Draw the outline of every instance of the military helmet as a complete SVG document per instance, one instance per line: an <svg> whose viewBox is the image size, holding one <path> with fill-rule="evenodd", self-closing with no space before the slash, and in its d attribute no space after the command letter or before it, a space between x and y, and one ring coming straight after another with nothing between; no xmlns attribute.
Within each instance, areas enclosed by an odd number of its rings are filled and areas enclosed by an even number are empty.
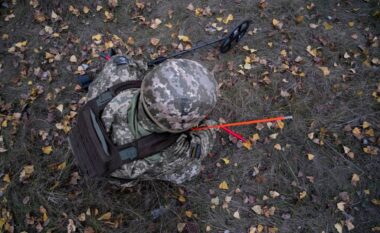
<svg viewBox="0 0 380 233"><path fill-rule="evenodd" d="M197 62L185 59L171 59L159 65L144 77L141 88L141 93L140 100L147 114L159 127L168 132L177 133L185 131L195 126L209 114L215 106L217 97L217 83L213 75L207 69Z"/></svg>

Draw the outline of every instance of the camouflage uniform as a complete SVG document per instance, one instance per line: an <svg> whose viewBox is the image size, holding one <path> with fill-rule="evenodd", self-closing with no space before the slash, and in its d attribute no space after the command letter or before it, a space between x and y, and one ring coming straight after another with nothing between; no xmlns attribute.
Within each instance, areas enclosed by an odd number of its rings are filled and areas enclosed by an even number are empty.
<svg viewBox="0 0 380 233"><path fill-rule="evenodd" d="M212 149L216 137L215 130L195 131L186 130L197 125L204 115L194 116L198 121L182 124L178 118L178 114L165 121L157 120L162 108L183 108L188 111L197 110L201 106L193 106L189 99L201 97L192 95L197 92L194 88L202 88L203 98L211 99L216 101L216 83L211 74L200 64L192 61L180 59L166 61L166 65L157 67L148 74L149 78L143 80L142 89L146 88L144 97L140 89L129 89L120 93L106 105L101 118L114 143L121 145L128 143L154 132L183 132L175 143L162 152L143 159L124 164L110 175L115 178L144 180L153 179L166 180L178 184L188 181L199 173L201 168L201 162ZM113 57L89 87L88 100L94 98L115 84L125 81L140 79L148 68L142 63L130 61L130 64L118 66L113 63ZM202 83L215 89L211 91L204 89L204 85L200 85L196 82L189 83L189 79L183 76L183 83L168 83L166 78L158 79L160 77L167 77L174 73L181 75L183 71L180 67L190 65L193 71L205 75L211 75L213 83ZM164 95L177 91L185 92L190 98L176 103L164 102ZM161 95L154 101L150 91L154 85ZM201 122L203 124L214 124L215 122L209 120ZM206 106L208 113L213 106ZM161 69L160 67L171 67L168 69ZM180 90L181 85L186 88ZM194 153L200 149L200 153ZM149 105L147 109L144 105Z"/></svg>

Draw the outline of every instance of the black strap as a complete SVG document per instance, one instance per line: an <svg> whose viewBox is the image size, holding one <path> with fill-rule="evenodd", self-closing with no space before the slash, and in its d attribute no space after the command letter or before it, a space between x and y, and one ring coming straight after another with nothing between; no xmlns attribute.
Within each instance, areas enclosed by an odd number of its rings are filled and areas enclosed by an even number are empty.
<svg viewBox="0 0 380 233"><path fill-rule="evenodd" d="M97 118L92 120L97 122L93 126L100 130L107 142L109 151L111 155L111 159L108 164L109 172L111 172L118 168L123 164L138 159L143 159L157 153L161 152L168 147L176 142L180 134L167 133L153 133L121 146L117 146L113 143L108 135L101 118L101 114L105 107L116 95L125 90L133 88L140 88L142 81L140 80L135 80L131 81L128 81L114 85L97 97L91 100L87 103Z"/></svg>

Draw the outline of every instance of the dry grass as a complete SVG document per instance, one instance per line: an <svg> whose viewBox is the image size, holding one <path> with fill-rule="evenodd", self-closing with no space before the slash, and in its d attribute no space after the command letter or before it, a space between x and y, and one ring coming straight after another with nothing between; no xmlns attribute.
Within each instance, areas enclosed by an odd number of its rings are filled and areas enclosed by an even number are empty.
<svg viewBox="0 0 380 233"><path fill-rule="evenodd" d="M77 171L63 136L53 140L55 150L52 156L41 156L40 148L45 144L38 138L38 130L43 129L54 133L54 123L47 121L48 110L42 97L38 99L29 107L29 120L23 122L15 136L4 130L0 132L4 137L10 152L1 155L0 173L11 173L12 181L3 197L1 206L11 211L16 232L26 231L35 232L35 226L25 224L26 215L39 216L38 207L43 206L48 210L49 222L44 228L53 232L65 232L68 218L74 220L79 232L90 226L98 232L176 232L177 223L190 222L198 224L203 233L207 225L212 227L212 232L247 232L250 226L262 225L278 227L280 232L335 232L334 224L347 218L348 214L354 217L355 232L368 232L371 227L378 226L380 217L378 210L369 200L380 196L379 178L379 157L362 153L362 145L351 133L342 131L346 125L359 126L365 120L372 123L378 138L380 106L371 95L378 85L379 66L368 67L361 65L365 58L362 54L353 60L351 64L342 57L345 52L360 52L357 45L368 45L368 34L378 35L379 21L368 14L379 8L378 1L314 1L315 10L308 12L304 1L267 1L269 5L265 10L261 10L251 1L228 2L214 0L210 1L192 1L195 7L210 6L213 11L226 10L222 15L233 14L236 22L249 18L254 22L252 26L258 29L256 35L245 37L241 44L258 49L257 56L265 58L270 66L256 65L246 77L227 70L227 61L233 61L236 67L243 62L245 55L240 46L224 55L219 55L219 61L209 61L203 58L210 50L187 56L192 59L199 60L212 70L216 64L222 64L224 69L215 73L219 83L223 82L218 107L212 115L217 119L223 116L228 122L287 114L293 115L294 120L286 123L284 130L264 129L259 132L255 127L235 128L246 136L258 132L263 139L276 132L280 133L277 139L268 141L260 140L251 152L235 146L226 135L221 135L228 145L218 145L213 154L205 161L203 173L193 181L180 187L157 181L144 182L131 189L120 190L103 180L80 179L79 185L69 185L72 172ZM199 18L185 9L188 4L183 1L161 2L149 1L152 11L143 13L147 20L156 17L166 19L168 8L173 10L173 31L161 27L155 31L138 26L130 18L135 4L125 1L119 1L121 6L115 12L118 23L104 23L100 17L78 18L70 14L62 14L70 27L70 33L81 37L81 44L88 44L91 36L99 32L115 34L125 39L132 35L136 40L136 46L146 45L146 56L153 50L148 45L150 36L160 38L162 44L171 44L170 32L178 32L188 34L194 42L208 41L217 35L204 35L203 27L215 18ZM15 41L28 40L31 48L41 46L45 48L67 46L66 34L58 40L41 41L37 35L42 26L32 22L31 9L27 1L21 1L14 10L16 17L13 24L1 22L1 33L10 33L10 41L1 41L0 59L4 68L0 81L0 99L12 104L15 113L22 110L18 97L28 92L29 88L24 82L20 86L12 84L11 80L19 75L20 66L14 68L13 64L20 59L5 52ZM59 64L42 64L43 69L56 69L59 75L50 83L31 77L33 82L44 86L46 93L64 85L66 89L59 93L55 101L47 104L63 103L67 104L79 100L82 95L73 91L75 85L72 73L65 68L69 64L65 61ZM286 50L292 61L299 55L305 59L300 66L307 75L303 78L295 77L289 72L274 72L272 67L279 66L282 61L279 54L282 49ZM114 218L119 215L123 215L123 224L116 230L90 216L85 222L78 221L78 215L89 208L98 209L101 214L111 210ZM320 48L324 60L322 65L330 67L331 75L324 77L306 51L308 45ZM48 14L53 9L66 9L70 3L78 7L93 4L85 1L52 1L43 4L42 10ZM269 218L256 215L250 208L256 204L276 207L275 215ZM23 184L17 180L24 164L34 164L35 171L29 183ZM340 192L348 192L350 200L346 215L336 210ZM306 135L312 131L319 135L322 128L327 130L324 146L315 145ZM217 195L222 203L226 195L234 196L227 210L220 206L210 209L210 200ZM25 58L31 60L30 68L37 66L43 61L43 56L30 50ZM60 172L48 168L50 164L68 160L67 168ZM339 142L350 147L357 155L353 161L345 155ZM271 24L273 17L284 22L284 31L276 31ZM333 30L325 31L322 24L330 16L335 19ZM351 185L350 180L353 173L360 174L361 181L357 188ZM271 190L279 191L281 197L262 201L263 194L268 196ZM260 82L264 71L269 71L272 84L266 85ZM219 190L218 185L223 179L227 181L230 188L226 191ZM299 14L305 15L304 23L297 25L293 17ZM179 189L185 190L186 203L178 202ZM152 211L162 208L162 216L157 219L152 218ZM379 57L379 49L370 49L368 57ZM69 54L80 51L80 46L66 47ZM190 210L198 216L191 219L185 216L185 210ZM309 28L308 23L320 23L320 28L313 30ZM289 92L291 96L285 99L280 94L281 89ZM278 151L272 147L278 142L286 150ZM307 197L299 201L298 194L303 191L307 191ZM231 214L239 209L241 220L235 219ZM353 19L358 26L351 28L345 26ZM311 153L316 156L313 161L307 160L306 153ZM231 164L223 165L222 157L229 157ZM353 32L359 34L356 41L349 38ZM259 175L253 177L254 167L259 167ZM314 176L315 182L311 183L306 176ZM26 205L22 202L27 196L31 199ZM320 38L328 41L327 45L321 45ZM274 48L268 48L267 42L273 42ZM364 194L363 189L370 189L370 195ZM352 8L360 8L358 13L352 12ZM354 68L357 74L350 73L349 68ZM55 114L58 121L62 116ZM342 75L348 76L344 82ZM242 192L236 193L238 187Z"/></svg>

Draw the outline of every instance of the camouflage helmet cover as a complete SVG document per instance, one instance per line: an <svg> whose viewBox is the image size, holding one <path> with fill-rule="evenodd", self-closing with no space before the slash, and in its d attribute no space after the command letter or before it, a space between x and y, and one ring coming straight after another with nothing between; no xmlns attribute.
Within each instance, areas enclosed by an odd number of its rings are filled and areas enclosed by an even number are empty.
<svg viewBox="0 0 380 233"><path fill-rule="evenodd" d="M144 78L142 83L140 100L143 105L145 110L151 119L161 128L166 131L175 133L185 131L195 126L209 114L215 106L217 97L217 83L213 75L207 69L197 62L185 59L173 59L165 62L156 67Z"/></svg>

